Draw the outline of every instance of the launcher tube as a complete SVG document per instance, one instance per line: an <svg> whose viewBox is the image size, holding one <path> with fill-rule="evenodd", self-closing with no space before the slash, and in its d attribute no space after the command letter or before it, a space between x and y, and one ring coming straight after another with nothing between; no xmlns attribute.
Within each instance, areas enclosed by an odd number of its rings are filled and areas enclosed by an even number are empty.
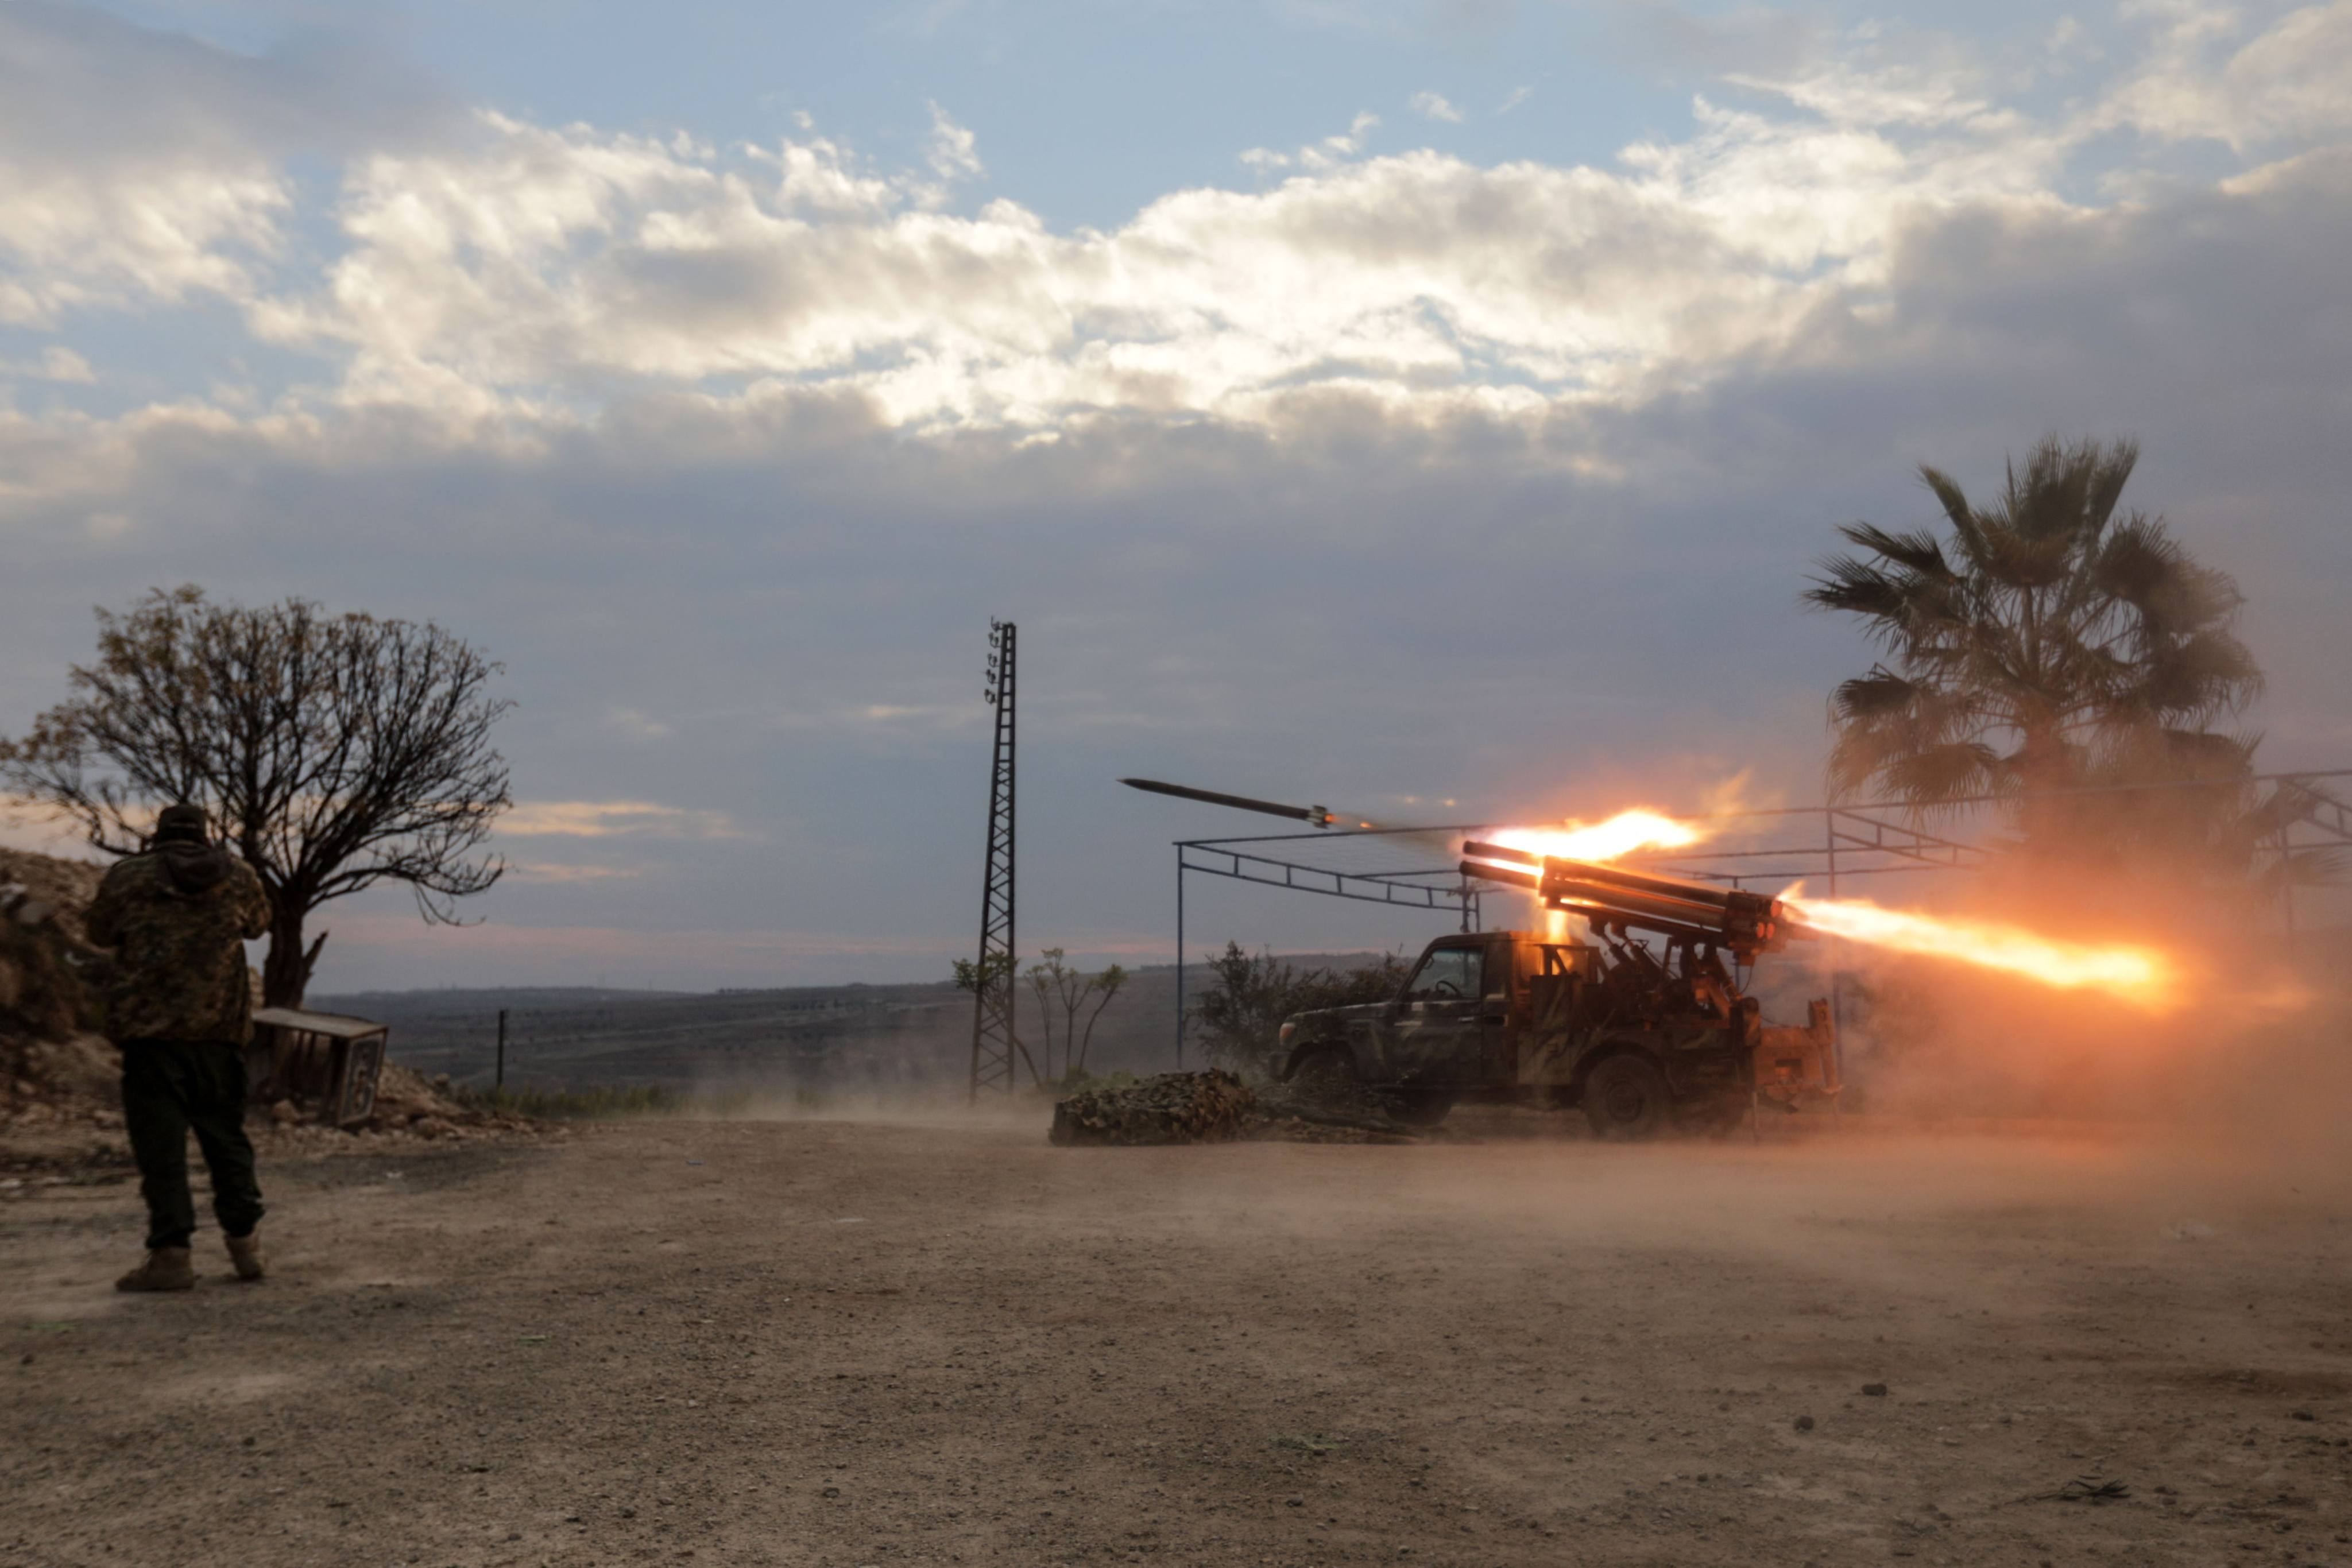
<svg viewBox="0 0 2352 1568"><path fill-rule="evenodd" d="M1461 874L1518 885L1532 891L1541 891L1542 875L1535 869L1495 865L1465 859L1458 867Z"/></svg>
<svg viewBox="0 0 2352 1568"><path fill-rule="evenodd" d="M1559 900L1622 913L1627 915L1664 920L1725 934L1736 924L1733 915L1725 909L1646 894L1548 873L1541 879L1540 891L1547 900Z"/></svg>
<svg viewBox="0 0 2352 1568"><path fill-rule="evenodd" d="M1638 926L1675 937L1720 944L1748 956L1776 946L1784 930L1778 901L1741 889L1724 889L1578 861L1545 858L1475 841L1465 843L1462 874L1516 885L1536 892L1544 902L1601 924Z"/></svg>
<svg viewBox="0 0 2352 1568"><path fill-rule="evenodd" d="M1463 854L1470 860L1496 862L1538 869L1544 864L1543 857L1513 848L1478 841L1466 841L1463 846Z"/></svg>
<svg viewBox="0 0 2352 1568"><path fill-rule="evenodd" d="M1739 901L1734 891L1688 880L1629 870L1616 865L1584 862L1553 861L1549 863L1582 881L1608 884L1639 893L1724 910L1732 909Z"/></svg>

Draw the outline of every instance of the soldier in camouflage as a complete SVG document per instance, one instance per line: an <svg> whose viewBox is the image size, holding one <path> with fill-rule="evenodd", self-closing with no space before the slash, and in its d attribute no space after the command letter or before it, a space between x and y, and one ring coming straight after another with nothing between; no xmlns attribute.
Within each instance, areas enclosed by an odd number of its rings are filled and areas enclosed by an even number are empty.
<svg viewBox="0 0 2352 1568"><path fill-rule="evenodd" d="M84 920L90 944L118 949L106 998L106 1032L121 1051L123 1113L150 1216L147 1261L117 1282L126 1291L189 1289L195 1283L189 1250L196 1219L187 1177L186 1136L193 1130L212 1178L215 1207L238 1279L261 1278L263 1262L257 1228L264 1210L255 1174L255 1153L243 1129L247 1089L242 1051L251 1035L251 998L243 943L267 932L272 907L259 879L248 866L209 841L200 808L173 804L161 813L147 852L110 867Z"/></svg>

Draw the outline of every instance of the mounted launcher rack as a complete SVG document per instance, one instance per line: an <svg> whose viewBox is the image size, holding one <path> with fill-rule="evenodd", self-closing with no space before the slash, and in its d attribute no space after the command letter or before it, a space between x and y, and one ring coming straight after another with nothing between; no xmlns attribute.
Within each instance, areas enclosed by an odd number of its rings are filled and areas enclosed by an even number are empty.
<svg viewBox="0 0 2352 1568"><path fill-rule="evenodd" d="M1667 937L1671 945L1728 949L1742 966L1752 964L1759 954L1778 949L1787 936L1807 935L1804 928L1787 920L1779 901L1758 894L1601 863L1540 856L1496 844L1473 841L1464 843L1461 873L1528 888L1548 905L1583 916L1602 936L1623 940L1629 929L1638 928Z"/></svg>

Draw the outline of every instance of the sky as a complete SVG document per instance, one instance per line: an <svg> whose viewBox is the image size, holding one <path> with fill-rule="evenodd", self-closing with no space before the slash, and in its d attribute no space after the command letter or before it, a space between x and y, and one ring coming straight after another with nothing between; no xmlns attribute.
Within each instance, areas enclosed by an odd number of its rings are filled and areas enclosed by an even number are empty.
<svg viewBox="0 0 2352 1568"><path fill-rule="evenodd" d="M184 581L238 603L287 598L441 623L498 658L516 807L495 841L512 869L456 929L428 927L393 889L331 904L316 989L559 983L695 988L935 977L975 940L990 731L982 675L992 617L1022 628L1022 945L1136 964L1173 956L1171 841L1266 824L1118 789L1136 774L1402 819L1528 820L1703 805L1737 777L1754 800L1819 800L1826 695L1871 649L1799 597L1842 522L1928 523L1922 461L1983 492L2040 436L2137 437L2145 454L2128 497L2240 580L2269 691L2249 719L2270 768L2352 766L2344 606L2352 580L2352 3L1727 6L1646 0L933 0L866 6L489 0L357 7L291 1L0 5L0 735L21 733L93 649L92 612ZM1196 883L1188 935L1295 948L1418 946L1431 917ZM19 810L11 841L48 841Z"/></svg>

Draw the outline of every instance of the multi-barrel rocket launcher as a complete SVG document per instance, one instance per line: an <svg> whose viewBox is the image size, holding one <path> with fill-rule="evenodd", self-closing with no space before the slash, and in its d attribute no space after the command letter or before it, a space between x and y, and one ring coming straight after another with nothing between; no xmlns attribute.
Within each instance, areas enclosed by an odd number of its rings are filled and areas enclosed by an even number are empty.
<svg viewBox="0 0 2352 1568"><path fill-rule="evenodd" d="M1758 999L1746 994L1720 956L1727 952L1741 968L1811 931L1786 914L1778 899L1749 891L1601 862L1536 854L1508 846L1473 840L1462 844L1462 873L1528 889L1549 908L1580 916L1608 950L1613 962L1593 965L1586 978L1593 996L1578 1009L1611 1032L1649 1035L1676 1032L1695 1019L1712 1020L1731 1050L1749 1103L1772 1103L1790 1109L1805 1101L1835 1101L1839 1086L1833 1029L1826 1001L1815 1000L1804 1029L1764 1025ZM1664 938L1664 953L1655 955L1632 934L1638 931Z"/></svg>
<svg viewBox="0 0 2352 1568"><path fill-rule="evenodd" d="M1616 1104L1592 1089L1642 1075L1612 1062L1647 1059L1680 1106L1716 1095L1736 1080L1748 1103L1830 1099L1839 1094L1834 1016L1828 998L1811 998L1805 1027L1764 1025L1758 998L1745 994L1748 967L1793 936L1813 936L1964 963L2063 989L2093 988L2158 1012L2176 1003L2182 967L2163 951L2138 943L2070 940L2003 922L1816 895L1792 885L1778 896L1625 866L1623 857L1646 850L1686 848L1710 836L1707 826L1635 807L1601 821L1477 830L1387 826L1388 843L1434 840L1465 878L1527 889L1551 915L1544 931L1474 932L1436 939L1400 996L1367 1019L1304 1015L1284 1031L1297 1066L1312 1057L1353 1052L1356 1081L1413 1090L1415 1080L1386 1059L1408 1034L1423 1058L1442 1056L1449 1040L1486 1071L1453 1088L1430 1087L1433 1101L1534 1089L1562 1103ZM1318 830L1373 827L1318 805L1302 807L1142 779L1124 781L1146 791L1305 821ZM1499 1027L1497 1040L1475 1041L1432 1026L1433 997L1469 998L1478 974L1491 983L1475 1013L1478 1028ZM1461 965L1474 950L1481 966L1430 992L1436 964ZM1564 922L1572 914L1591 927L1591 942L1570 936ZM1363 1058L1356 1038L1367 1030L1377 1049ZM1694 1071L1708 1061L1734 1069L1726 1074Z"/></svg>

